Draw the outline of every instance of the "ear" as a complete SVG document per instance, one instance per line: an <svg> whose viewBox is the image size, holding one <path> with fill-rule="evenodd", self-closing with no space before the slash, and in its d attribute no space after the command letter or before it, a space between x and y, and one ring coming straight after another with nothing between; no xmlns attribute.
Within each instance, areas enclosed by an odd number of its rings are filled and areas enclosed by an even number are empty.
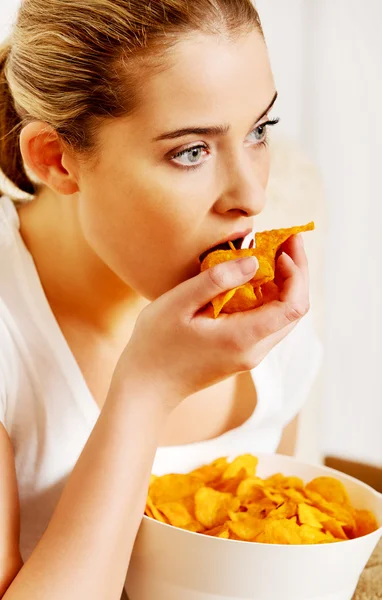
<svg viewBox="0 0 382 600"><path fill-rule="evenodd" d="M76 162L74 158L64 146L57 133L52 127L41 121L35 121L25 126L20 135L20 148L23 159L31 171L46 185L58 193L64 195L70 195L76 193L78 190L76 171Z"/></svg>

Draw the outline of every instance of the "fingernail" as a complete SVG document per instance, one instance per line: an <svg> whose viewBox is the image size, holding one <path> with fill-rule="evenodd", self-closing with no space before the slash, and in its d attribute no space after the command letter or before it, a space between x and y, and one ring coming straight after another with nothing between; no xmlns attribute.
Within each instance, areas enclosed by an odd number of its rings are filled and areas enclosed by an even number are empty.
<svg viewBox="0 0 382 600"><path fill-rule="evenodd" d="M304 240L302 234L300 234L302 233L298 234L299 242L301 247L304 248Z"/></svg>
<svg viewBox="0 0 382 600"><path fill-rule="evenodd" d="M249 257L246 257L239 259L235 261L238 265L242 273L242 274L246 275L255 272L258 268L258 260L253 256Z"/></svg>
<svg viewBox="0 0 382 600"><path fill-rule="evenodd" d="M291 256L284 252L282 252L280 256L280 258L283 258L288 261L294 263L293 258L292 260Z"/></svg>

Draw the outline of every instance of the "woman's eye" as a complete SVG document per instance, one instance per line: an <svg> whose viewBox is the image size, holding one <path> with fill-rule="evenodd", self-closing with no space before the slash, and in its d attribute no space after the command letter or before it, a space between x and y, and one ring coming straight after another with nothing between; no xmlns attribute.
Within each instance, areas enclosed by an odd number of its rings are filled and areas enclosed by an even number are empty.
<svg viewBox="0 0 382 600"><path fill-rule="evenodd" d="M262 124L255 129L251 132L251 135L254 135L255 139L255 140L260 142L262 141L266 138L267 134L267 126L266 124Z"/></svg>
<svg viewBox="0 0 382 600"><path fill-rule="evenodd" d="M267 145L268 139L268 128L275 125L279 122L279 118L276 118L263 123L257 127L252 131L250 135L254 135L254 138L256 143L255 145L259 144L262 145Z"/></svg>
<svg viewBox="0 0 382 600"><path fill-rule="evenodd" d="M172 160L176 159L176 162L184 167L192 167L199 166L201 157L203 156L203 151L206 151L206 147L200 145L193 147L189 148L177 153L171 157L171 161Z"/></svg>

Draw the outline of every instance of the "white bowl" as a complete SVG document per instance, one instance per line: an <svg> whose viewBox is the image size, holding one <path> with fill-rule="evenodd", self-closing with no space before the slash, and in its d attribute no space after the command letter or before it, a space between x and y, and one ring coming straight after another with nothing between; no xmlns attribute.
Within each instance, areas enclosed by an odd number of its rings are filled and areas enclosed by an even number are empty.
<svg viewBox="0 0 382 600"><path fill-rule="evenodd" d="M259 459L257 474L263 478L278 472L301 477L306 482L318 476L333 476L344 483L353 506L373 511L381 527L376 531L360 538L343 542L312 545L283 545L236 541L206 536L184 530L144 517L135 543L125 586L129 600L351 600L360 575L382 534L382 495L360 481L327 467L302 463L290 457L279 455L256 454Z"/></svg>

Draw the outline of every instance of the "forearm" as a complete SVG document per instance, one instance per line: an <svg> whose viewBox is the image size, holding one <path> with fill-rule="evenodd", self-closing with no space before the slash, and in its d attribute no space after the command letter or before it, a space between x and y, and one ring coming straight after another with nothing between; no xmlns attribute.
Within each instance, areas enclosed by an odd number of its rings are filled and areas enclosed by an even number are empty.
<svg viewBox="0 0 382 600"><path fill-rule="evenodd" d="M151 470L160 432L166 416L156 392L145 390L142 383L138 384L132 380L124 383L123 387L112 389L90 437L69 479L47 529L31 556L20 571L5 595L4 600L26 600L32 598L43 600L83 600L88 597L94 600L119 600L134 540L142 517Z"/></svg>

